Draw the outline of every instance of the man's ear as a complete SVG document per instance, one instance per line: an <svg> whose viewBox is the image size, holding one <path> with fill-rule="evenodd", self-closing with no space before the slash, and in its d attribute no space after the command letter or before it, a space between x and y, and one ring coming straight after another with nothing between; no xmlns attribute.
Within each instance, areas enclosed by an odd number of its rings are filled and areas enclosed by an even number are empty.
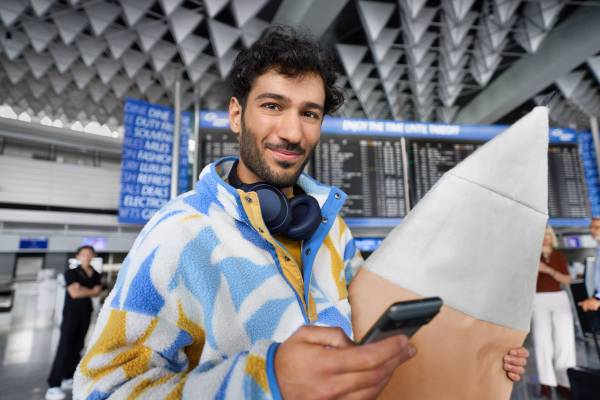
<svg viewBox="0 0 600 400"><path fill-rule="evenodd" d="M230 127L231 131L238 135L240 134L241 130L242 107L240 103L236 97L231 97L229 104L229 113Z"/></svg>

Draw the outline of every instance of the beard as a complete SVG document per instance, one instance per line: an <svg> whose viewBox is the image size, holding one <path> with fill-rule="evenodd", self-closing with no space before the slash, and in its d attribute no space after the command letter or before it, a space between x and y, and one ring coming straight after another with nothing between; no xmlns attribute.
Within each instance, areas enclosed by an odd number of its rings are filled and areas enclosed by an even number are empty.
<svg viewBox="0 0 600 400"><path fill-rule="evenodd" d="M265 159L264 150L256 140L250 129L245 127L243 120L241 125L240 146L240 157L246 167L252 171L262 181L278 188L284 188L293 186L311 157L314 147L307 151L298 144L292 143L282 139L281 143L274 145L268 143L265 147L273 149L283 149L300 153L305 155L305 159L300 163L296 165L283 161L275 160L275 163L279 166L282 171L278 172L270 168Z"/></svg>

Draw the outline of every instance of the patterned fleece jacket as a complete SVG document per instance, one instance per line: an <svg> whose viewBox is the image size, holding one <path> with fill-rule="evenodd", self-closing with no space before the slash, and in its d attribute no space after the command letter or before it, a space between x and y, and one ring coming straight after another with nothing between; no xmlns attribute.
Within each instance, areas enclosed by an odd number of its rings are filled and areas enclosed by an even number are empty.
<svg viewBox="0 0 600 400"><path fill-rule="evenodd" d="M279 343L285 340L299 327L310 324L342 328L350 338L352 333L347 287L362 261L349 230L338 213L347 196L339 189L323 185L307 175L301 175L297 183L305 192L316 198L322 209L322 222L312 237L302 243L302 271L288 252L269 232L262 219L256 194L235 189L224 181L236 158L226 158L204 168L194 189L167 204L148 222L134 243L120 270L116 284L102 308L89 347L75 374L74 396L83 399L184 398L205 399L280 398L274 367L274 357Z"/></svg>

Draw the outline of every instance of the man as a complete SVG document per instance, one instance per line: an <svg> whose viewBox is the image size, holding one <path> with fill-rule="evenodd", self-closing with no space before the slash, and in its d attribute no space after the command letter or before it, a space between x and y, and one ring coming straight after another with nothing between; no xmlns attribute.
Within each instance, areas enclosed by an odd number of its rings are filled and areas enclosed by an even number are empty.
<svg viewBox="0 0 600 400"><path fill-rule="evenodd" d="M81 358L81 351L84 346L84 341L88 330L93 309L91 298L99 296L102 290L100 283L100 274L91 267L91 262L95 255L94 247L85 245L78 248L76 258L79 263L77 267L66 271L65 276L66 289L59 343L50 374L47 381L49 386L45 398L49 400L59 400L67 397L62 389L71 389L73 384L73 376L76 368Z"/></svg>
<svg viewBox="0 0 600 400"><path fill-rule="evenodd" d="M599 247L595 268L594 274L595 290L594 294L589 298L584 301L577 303L582 307L584 311L598 311L600 308L600 249ZM596 218L598 217L592 219L590 226L590 232L593 238L600 244L600 218Z"/></svg>
<svg viewBox="0 0 600 400"><path fill-rule="evenodd" d="M339 189L326 186L301 173L318 142L324 115L333 112L343 101L341 93L334 87L335 75L332 61L324 56L317 43L292 30L278 26L267 31L250 49L239 53L232 70L233 96L229 103L230 125L240 140L240 159L225 159L205 167L193 191L179 197L157 213L140 234L125 261L116 285L102 312L92 345L77 371L76 392L82 397L103 398L113 394L122 397L141 394L146 397L253 398L374 398L386 384L395 368L416 353L405 336L398 336L360 347L353 343L347 287L362 261L348 228L338 214L346 196ZM297 196L312 195L320 207L316 230L301 240L267 227L264 208L262 212L257 191L243 190L260 181L278 187L291 204ZM505 367L513 380L523 373L523 349L516 349ZM291 224L302 225L304 217L300 217Z"/></svg>

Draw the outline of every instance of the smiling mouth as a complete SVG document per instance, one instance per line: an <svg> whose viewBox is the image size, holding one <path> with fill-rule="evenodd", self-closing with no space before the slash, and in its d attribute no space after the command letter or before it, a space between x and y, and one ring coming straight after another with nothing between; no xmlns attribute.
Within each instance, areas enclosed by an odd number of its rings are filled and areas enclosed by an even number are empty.
<svg viewBox="0 0 600 400"><path fill-rule="evenodd" d="M285 149L267 145L266 148L273 153L276 159L283 161L289 162L293 162L297 161L302 158L303 152L296 151L290 150Z"/></svg>

